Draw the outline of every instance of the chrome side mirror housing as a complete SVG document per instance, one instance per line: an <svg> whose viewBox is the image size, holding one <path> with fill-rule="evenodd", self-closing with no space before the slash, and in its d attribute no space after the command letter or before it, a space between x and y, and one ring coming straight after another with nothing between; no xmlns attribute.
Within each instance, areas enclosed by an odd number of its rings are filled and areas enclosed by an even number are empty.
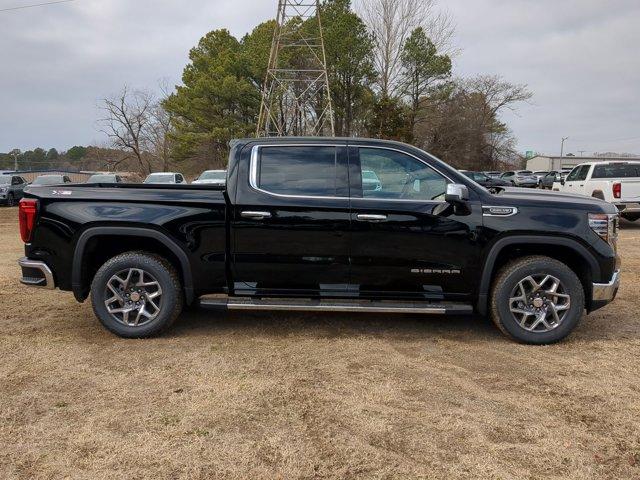
<svg viewBox="0 0 640 480"><path fill-rule="evenodd" d="M469 199L469 191L466 185L460 184L447 184L447 189L445 197L445 202L452 204L459 204L467 202Z"/></svg>

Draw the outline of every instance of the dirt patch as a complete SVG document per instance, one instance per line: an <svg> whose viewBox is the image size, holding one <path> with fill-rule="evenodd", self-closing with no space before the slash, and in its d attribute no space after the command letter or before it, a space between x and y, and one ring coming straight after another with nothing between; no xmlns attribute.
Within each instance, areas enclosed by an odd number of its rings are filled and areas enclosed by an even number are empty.
<svg viewBox="0 0 640 480"><path fill-rule="evenodd" d="M489 322L478 319L299 314L214 314L199 312L184 315L166 337L143 341L125 341L108 334L94 318L89 304L77 305L69 293L32 290L19 285L16 261L22 252L13 209L1 209L0 214L0 478L136 478L205 479L350 478L640 479L640 320L637 287L640 282L640 224L623 223L620 245L624 259L623 285L618 302L584 319L571 339L557 346L537 348L518 345L503 338Z"/></svg>

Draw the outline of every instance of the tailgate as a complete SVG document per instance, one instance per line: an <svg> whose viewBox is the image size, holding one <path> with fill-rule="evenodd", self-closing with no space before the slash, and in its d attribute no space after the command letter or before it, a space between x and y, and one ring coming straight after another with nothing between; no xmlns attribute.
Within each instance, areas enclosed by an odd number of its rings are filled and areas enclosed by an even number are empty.
<svg viewBox="0 0 640 480"><path fill-rule="evenodd" d="M621 200L631 202L640 202L640 179L631 179L627 180L625 179L620 182L621 184Z"/></svg>

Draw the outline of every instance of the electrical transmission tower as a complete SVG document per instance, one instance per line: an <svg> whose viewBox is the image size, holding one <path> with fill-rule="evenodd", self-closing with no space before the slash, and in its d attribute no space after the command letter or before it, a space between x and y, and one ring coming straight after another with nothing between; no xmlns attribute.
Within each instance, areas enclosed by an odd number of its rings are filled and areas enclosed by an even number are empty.
<svg viewBox="0 0 640 480"><path fill-rule="evenodd" d="M266 78L264 86L257 130L257 137L282 136L335 136L334 117L330 94L320 10L320 0L279 0L277 19Z"/></svg>

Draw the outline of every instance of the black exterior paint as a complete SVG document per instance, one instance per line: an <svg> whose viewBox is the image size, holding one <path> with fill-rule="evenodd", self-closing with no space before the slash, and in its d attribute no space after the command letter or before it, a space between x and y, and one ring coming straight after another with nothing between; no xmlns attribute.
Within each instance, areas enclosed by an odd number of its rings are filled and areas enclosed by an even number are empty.
<svg viewBox="0 0 640 480"><path fill-rule="evenodd" d="M471 303L484 313L494 266L502 248L516 244L568 248L584 259L594 283L608 283L618 262L614 250L588 227L587 213L616 213L614 207L599 200L551 192L509 189L495 196L459 172L422 151L400 143L359 139L295 139L239 140L232 145L227 187L175 185L65 185L61 187L29 187L24 196L39 199L39 216L32 242L26 246L26 256L46 263L53 271L57 285L63 290L73 290L79 301L86 298L91 280L90 259L110 248L127 248L129 241L137 239L136 248L144 248L145 242L159 242L175 256L180 267L188 299L211 293L238 295L323 297L408 298L431 301L447 300ZM471 198L465 207L455 207L443 202L389 201L358 198L361 187L357 153L360 146L390 148L418 158L455 183L467 185ZM249 182L252 149L255 145L335 145L338 149L338 190L335 198L312 198L277 196L254 189ZM518 207L518 214L510 217L483 217L483 206ZM251 210L270 212L271 218L258 221L241 217L241 212ZM358 220L358 214L386 214L387 222L371 223ZM72 193L60 195L61 189Z"/></svg>

